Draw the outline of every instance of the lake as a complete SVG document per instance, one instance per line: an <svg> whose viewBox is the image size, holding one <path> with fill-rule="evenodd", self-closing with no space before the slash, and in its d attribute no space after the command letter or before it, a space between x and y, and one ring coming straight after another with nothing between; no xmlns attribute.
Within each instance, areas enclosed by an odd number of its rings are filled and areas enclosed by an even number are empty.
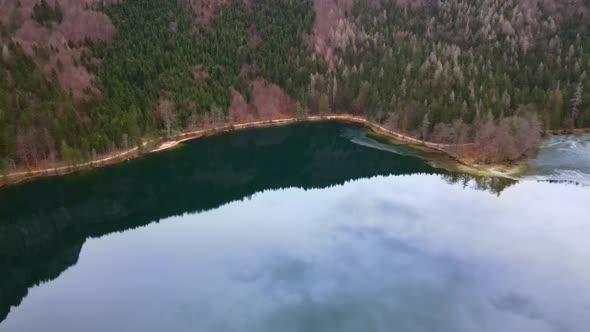
<svg viewBox="0 0 590 332"><path fill-rule="evenodd" d="M538 156L530 161L528 173L532 179L547 180L579 183L587 185L590 185L590 135L572 135L570 136L555 136L547 138L541 146Z"/></svg>
<svg viewBox="0 0 590 332"><path fill-rule="evenodd" d="M438 169L416 156L411 148L374 142L361 127L332 123L315 123L244 131L187 142L178 148L96 171L34 181L0 190L0 331L273 331L425 331L482 331L499 332L588 331L590 320L590 188L584 184L584 158L567 151L567 166L557 163L554 147L568 146L571 140L545 143L528 176L519 180L475 177ZM580 172L577 179L554 177L562 169Z"/></svg>

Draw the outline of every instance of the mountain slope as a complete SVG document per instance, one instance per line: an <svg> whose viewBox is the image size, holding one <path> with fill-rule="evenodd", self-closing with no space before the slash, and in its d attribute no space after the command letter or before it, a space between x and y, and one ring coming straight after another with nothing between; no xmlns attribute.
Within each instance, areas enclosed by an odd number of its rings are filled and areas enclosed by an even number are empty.
<svg viewBox="0 0 590 332"><path fill-rule="evenodd" d="M0 167L7 171L19 166L37 167L61 159L75 161L139 143L141 137L170 136L184 128L292 114L347 112L360 115L420 138L447 143L477 142L474 158L491 162L513 160L531 153L537 146L541 129L590 127L590 64L589 1L519 0L442 1L366 0L251 0L164 0L84 1L0 0L1 42L0 79Z"/></svg>

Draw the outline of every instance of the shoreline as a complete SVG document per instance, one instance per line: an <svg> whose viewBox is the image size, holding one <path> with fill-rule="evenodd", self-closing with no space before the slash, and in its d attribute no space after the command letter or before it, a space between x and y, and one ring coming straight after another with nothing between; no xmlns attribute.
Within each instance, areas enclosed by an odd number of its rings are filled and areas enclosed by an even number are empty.
<svg viewBox="0 0 590 332"><path fill-rule="evenodd" d="M375 134L400 143L446 156L456 163L457 169L463 172L489 176L506 176L515 175L522 166L518 164L506 170L506 165L479 165L471 163L453 154L450 150L460 148L467 148L474 145L473 143L455 145L449 144L442 144L419 140L413 137L387 129L362 117L349 115L328 115L324 116L310 116L303 118L292 117L263 120L240 123L230 123L211 128L193 130L179 134L175 139L162 141L162 137L154 141L143 141L142 148L146 148L152 143L156 142L158 146L142 152L138 146L124 151L117 151L110 155L104 155L95 160L68 165L62 163L49 167L38 169L16 171L8 174L0 175L0 188L40 178L55 177L105 167L147 155L171 149L186 141L240 130L278 126L304 122L319 122L330 121L354 123L362 125ZM499 172L498 169L505 169Z"/></svg>
<svg viewBox="0 0 590 332"><path fill-rule="evenodd" d="M590 128L575 128L573 129L566 129L550 130L546 130L544 133L545 137L552 136L576 135L581 135L590 134Z"/></svg>

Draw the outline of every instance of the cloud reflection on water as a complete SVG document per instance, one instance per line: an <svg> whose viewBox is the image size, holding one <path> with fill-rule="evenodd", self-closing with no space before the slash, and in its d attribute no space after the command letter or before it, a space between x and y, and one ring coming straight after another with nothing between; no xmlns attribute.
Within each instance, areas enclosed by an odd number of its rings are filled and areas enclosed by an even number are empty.
<svg viewBox="0 0 590 332"><path fill-rule="evenodd" d="M154 331L164 328L180 331L450 331L582 331L590 325L590 264L590 223L581 217L589 213L590 191L583 187L523 181L506 189L500 196L447 183L436 175L413 175L398 177L375 177L320 190L288 189L259 193L246 200L231 203L204 213L176 217L138 229L87 241L77 264L51 283L31 289L30 294L3 324L7 331L25 331L36 324L58 331L66 321L75 330L95 331L109 330ZM77 314L58 319L58 310ZM141 315L133 315L138 306L142 306Z"/></svg>

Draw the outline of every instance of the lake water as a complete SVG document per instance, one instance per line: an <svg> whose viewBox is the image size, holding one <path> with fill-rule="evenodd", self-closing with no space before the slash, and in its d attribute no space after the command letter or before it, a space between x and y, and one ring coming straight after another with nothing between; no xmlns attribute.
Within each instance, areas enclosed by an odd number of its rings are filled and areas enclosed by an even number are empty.
<svg viewBox="0 0 590 332"><path fill-rule="evenodd" d="M36 181L0 190L0 332L8 331L273 331L399 331L498 332L589 331L590 318L590 187L574 182L477 178L433 168L402 146L385 147L365 137L365 130L354 126L325 123L245 131L193 141L176 149L89 173Z"/></svg>
<svg viewBox="0 0 590 332"><path fill-rule="evenodd" d="M541 146L538 156L529 162L529 173L532 178L537 179L581 183L579 184L590 185L590 135L573 135L571 136L554 136L545 140Z"/></svg>

